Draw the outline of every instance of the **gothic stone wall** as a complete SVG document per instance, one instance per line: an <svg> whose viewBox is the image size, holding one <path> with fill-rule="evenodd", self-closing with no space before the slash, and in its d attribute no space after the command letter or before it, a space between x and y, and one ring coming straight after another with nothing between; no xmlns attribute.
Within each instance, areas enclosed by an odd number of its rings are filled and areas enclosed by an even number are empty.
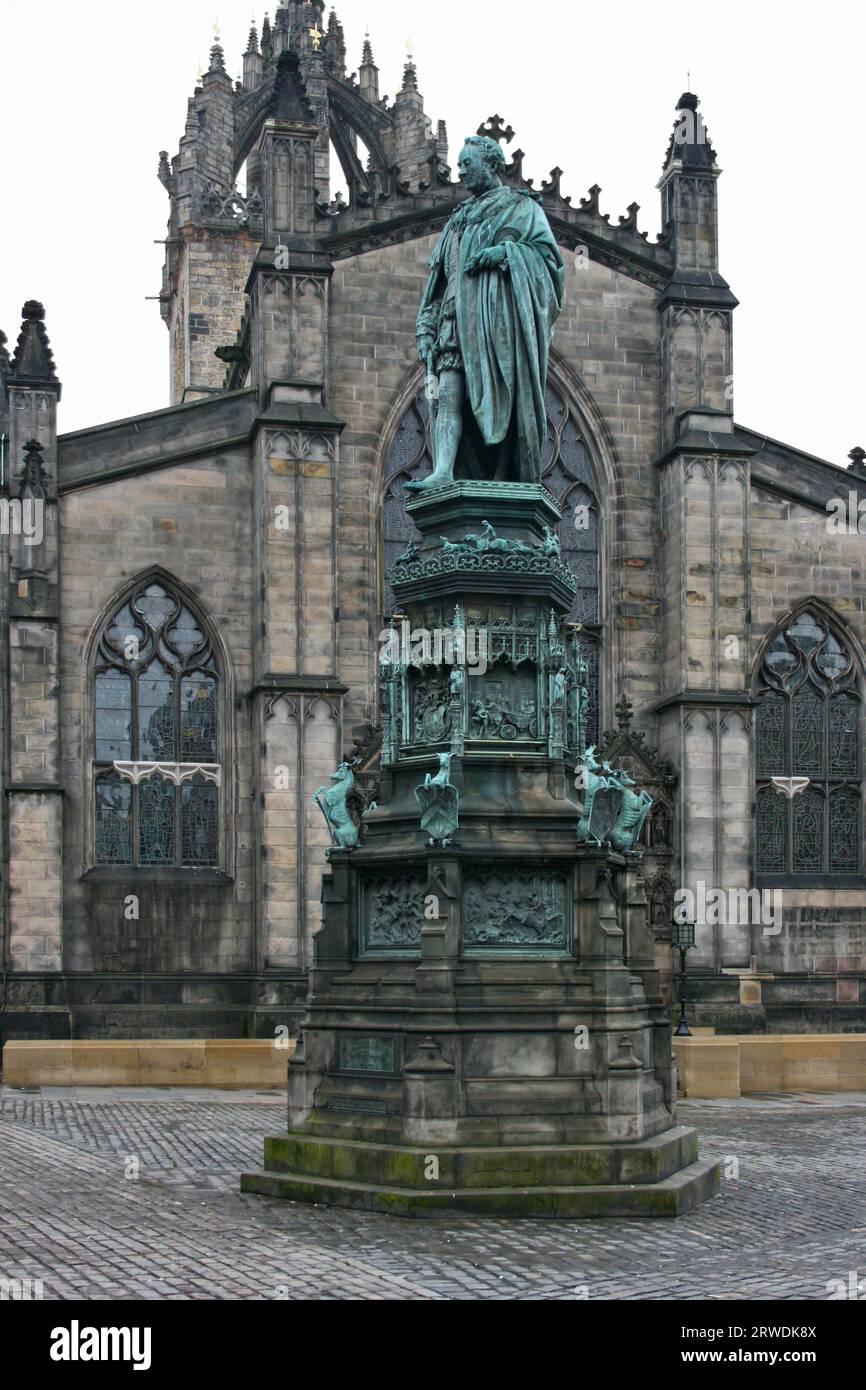
<svg viewBox="0 0 866 1390"><path fill-rule="evenodd" d="M682 859L678 880L685 886L728 890L749 888L753 884L754 794L753 711L715 703L712 690L751 689L752 674L762 643L778 621L800 604L815 597L840 619L855 647L866 642L866 613L862 537L829 534L826 515L781 499L753 482L746 499L746 543L740 537L743 507L735 494L729 507L720 499L715 521L709 512L710 475L698 467L687 478L682 514L675 489L670 508L663 501L671 485L666 474L662 479L664 525L677 553L682 542L677 527L686 527L686 569L679 597L671 591L665 606L671 687L681 667L683 683L708 699L673 712L662 721L661 749L681 771L680 799ZM783 888L782 932L766 931L761 923L717 923L698 928L696 948L689 957L692 969L729 972L729 990L707 985L707 998L732 1004L733 1012L704 1012L699 1021L743 1028L750 1008L772 1027L841 1027L845 1017L832 1006L866 1004L866 895L861 889ZM729 596L740 588L739 569L745 579L746 611ZM728 662L724 647L728 634L741 640ZM715 531L724 566L713 565ZM839 494L845 496L845 474L840 469ZM668 586L678 577L669 563ZM722 534L734 522L737 533ZM722 466L733 481L731 464Z"/></svg>
<svg viewBox="0 0 866 1390"><path fill-rule="evenodd" d="M69 971L138 975L190 972L218 975L251 970L254 873L252 807L253 756L247 704L233 710L233 742L225 761L234 771L226 789L232 856L225 868L235 881L227 887L172 883L143 871L115 878L98 870L83 878L88 868L85 831L90 812L84 800L91 786L86 778L87 722L93 720L84 656L98 616L128 581L156 564L188 587L222 639L229 656L232 694L244 697L251 686L252 551L249 460L244 449L67 494L62 499L62 648L63 780L66 788L64 855L64 967ZM189 982L172 1001L178 1005L207 1001L208 984ZM131 892L141 897L139 921L124 920L124 899ZM99 998L113 998L106 984Z"/></svg>
<svg viewBox="0 0 866 1390"><path fill-rule="evenodd" d="M827 517L755 487L751 503L752 662L756 659L760 645L781 616L812 596L824 601L863 652L866 647L866 557L862 535L834 535L827 529ZM781 936L759 936L758 964L768 970L866 975L866 889L820 890L784 889L785 924ZM857 981L838 979L838 1002L856 1002L852 997ZM846 497L846 475L840 470L839 497Z"/></svg>
<svg viewBox="0 0 866 1390"><path fill-rule="evenodd" d="M250 236L233 228L229 231L197 229L194 234L184 232L178 270L178 286L170 329L170 376L172 405L185 399L196 399L196 388L222 389L227 366L214 355L217 347L233 344L244 313L246 280L259 244Z"/></svg>

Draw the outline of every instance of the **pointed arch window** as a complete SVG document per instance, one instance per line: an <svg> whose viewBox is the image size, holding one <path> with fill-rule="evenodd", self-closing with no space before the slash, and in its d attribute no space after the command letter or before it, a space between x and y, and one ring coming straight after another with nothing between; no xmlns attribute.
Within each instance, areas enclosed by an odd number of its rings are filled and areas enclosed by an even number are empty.
<svg viewBox="0 0 866 1390"><path fill-rule="evenodd" d="M593 465L575 413L555 382L549 381L546 394L548 436L541 478L562 508L560 539L562 555L579 582L568 622L582 624L581 641L589 668L588 742L599 743L599 677L601 631L599 624L599 500ZM412 401L398 427L387 462L381 509L381 614L384 619L394 611L395 600L387 575L400 554L422 539L406 509L405 483L423 476L432 470L432 450L429 428L429 408L423 388Z"/></svg>
<svg viewBox="0 0 866 1390"><path fill-rule="evenodd" d="M94 740L94 863L98 866L125 865L146 868L218 868L219 862L220 801L222 778L219 703L220 679L212 644L204 622L162 581L146 581L117 609L100 634L93 671Z"/></svg>
<svg viewBox="0 0 866 1390"><path fill-rule="evenodd" d="M862 873L862 804L861 691L856 666L850 651L821 613L806 608L774 635L763 659L759 675L756 729L756 868L759 875L804 882L813 877L835 881Z"/></svg>

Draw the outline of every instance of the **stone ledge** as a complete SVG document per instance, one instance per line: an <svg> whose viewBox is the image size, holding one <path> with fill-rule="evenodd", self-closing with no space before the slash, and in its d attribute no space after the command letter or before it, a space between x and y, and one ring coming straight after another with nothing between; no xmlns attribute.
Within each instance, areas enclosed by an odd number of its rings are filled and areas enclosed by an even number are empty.
<svg viewBox="0 0 866 1390"><path fill-rule="evenodd" d="M866 1033L856 1034L783 1034L672 1038L677 1063L681 1094L689 1098L737 1098L742 1094L761 1092L838 1092L866 1091Z"/></svg>
<svg viewBox="0 0 866 1390"><path fill-rule="evenodd" d="M410 1218L427 1218L457 1214L566 1220L603 1217L675 1217L691 1210L720 1190L719 1166L711 1160L699 1160L661 1182L635 1185L559 1186L443 1190L424 1190L367 1185L350 1181L265 1172L243 1174L241 1192L298 1201L342 1207Z"/></svg>
<svg viewBox="0 0 866 1390"><path fill-rule="evenodd" d="M296 1043L280 1048L272 1039L205 1039L199 1040L31 1041L7 1041L2 1053L4 1084L13 1088L29 1086L197 1086L228 1089L279 1088L286 1086L286 1068Z"/></svg>
<svg viewBox="0 0 866 1390"><path fill-rule="evenodd" d="M286 1174L297 1180L332 1180L392 1189L458 1191L656 1185L698 1161L698 1134L693 1128L677 1126L645 1141L611 1144L544 1144L469 1146L436 1145L413 1146L335 1139L295 1130L265 1139L265 1168L269 1173ZM438 1178L427 1186L426 1172L431 1154L437 1158Z"/></svg>

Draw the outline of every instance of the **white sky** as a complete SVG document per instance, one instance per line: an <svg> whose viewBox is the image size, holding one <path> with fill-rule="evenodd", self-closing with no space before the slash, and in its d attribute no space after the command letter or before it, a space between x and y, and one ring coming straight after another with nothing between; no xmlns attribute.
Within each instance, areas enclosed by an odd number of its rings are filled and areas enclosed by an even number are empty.
<svg viewBox="0 0 866 1390"><path fill-rule="evenodd" d="M842 465L852 445L866 445L864 228L863 10L852 3L828 0L817 9L803 0L717 0L699 5L630 0L604 6L532 0L467 5L466 0L340 0L350 71L359 65L364 31L369 25L383 94L397 92L410 37L428 115L447 119L454 164L459 139L496 111L513 126L536 186L557 163L565 170L563 189L576 202L595 181L613 223L633 199L642 206L638 224L654 238L660 227L658 179L677 100L691 76L719 162L721 269L742 304L735 314L735 406L739 422ZM168 334L149 295L159 294L168 199L156 176L159 149L176 152L196 74L206 62L218 19L229 73L239 77L251 17L249 0L151 0L144 6L101 1L40 0L38 7L4 1L0 15L0 86L4 115L4 206L0 226L0 324L14 348L25 299L41 299L63 387L59 429L67 431L168 405Z"/></svg>

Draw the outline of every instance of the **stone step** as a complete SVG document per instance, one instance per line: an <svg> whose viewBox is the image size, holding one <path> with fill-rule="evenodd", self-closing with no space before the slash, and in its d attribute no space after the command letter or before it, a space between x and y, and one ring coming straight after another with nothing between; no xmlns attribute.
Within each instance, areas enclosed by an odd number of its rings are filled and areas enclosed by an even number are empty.
<svg viewBox="0 0 866 1390"><path fill-rule="evenodd" d="M679 1126L655 1137L634 1144L450 1146L431 1143L426 1147L354 1140L291 1132L265 1139L265 1169L299 1178L334 1180L405 1189L425 1187L434 1159L438 1185L450 1188L466 1189L627 1185L651 1185L668 1178L698 1159L698 1138L695 1129Z"/></svg>
<svg viewBox="0 0 866 1390"><path fill-rule="evenodd" d="M411 1218L427 1218L448 1214L545 1219L580 1219L604 1217L674 1217L690 1211L720 1190L719 1166L711 1160L699 1160L658 1182L649 1184L523 1187L475 1189L403 1189L332 1179L268 1172L244 1173L241 1182L241 1192L286 1200L335 1206Z"/></svg>

